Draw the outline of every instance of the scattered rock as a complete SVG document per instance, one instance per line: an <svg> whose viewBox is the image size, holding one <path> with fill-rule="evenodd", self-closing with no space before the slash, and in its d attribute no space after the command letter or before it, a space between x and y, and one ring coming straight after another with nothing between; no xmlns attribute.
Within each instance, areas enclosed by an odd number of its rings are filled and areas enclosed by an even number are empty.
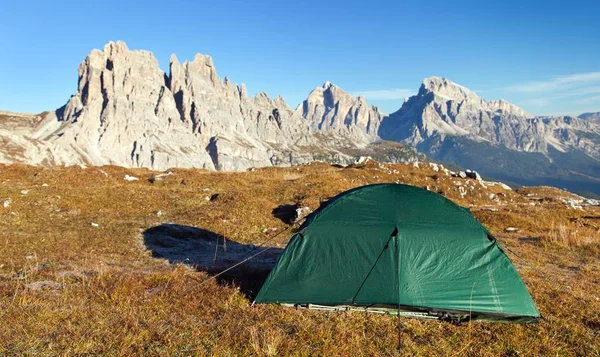
<svg viewBox="0 0 600 357"><path fill-rule="evenodd" d="M41 187L48 187L49 185L45 183L41 185L43 186Z"/></svg>
<svg viewBox="0 0 600 357"><path fill-rule="evenodd" d="M494 200L496 197L497 196L493 193L490 193L488 196L488 197L490 200Z"/></svg>
<svg viewBox="0 0 600 357"><path fill-rule="evenodd" d="M416 161L412 163L412 166L415 168L419 169L419 163L420 162Z"/></svg>
<svg viewBox="0 0 600 357"><path fill-rule="evenodd" d="M297 208L296 211L296 215L295 222L297 222L312 212L311 208L306 206L305 207Z"/></svg>
<svg viewBox="0 0 600 357"><path fill-rule="evenodd" d="M161 210L160 210L155 214L159 217L161 217L163 214Z"/></svg>
<svg viewBox="0 0 600 357"><path fill-rule="evenodd" d="M168 172L160 174L154 176L156 180L161 180L165 178L166 177L173 175L174 173L170 171L168 171Z"/></svg>
<svg viewBox="0 0 600 357"><path fill-rule="evenodd" d="M429 165L434 172L438 172L440 169L441 168L437 165L439 164L433 163L429 163Z"/></svg>
<svg viewBox="0 0 600 357"><path fill-rule="evenodd" d="M99 227L99 224L92 222L91 221L91 226L95 227Z"/></svg>
<svg viewBox="0 0 600 357"><path fill-rule="evenodd" d="M124 178L124 180L129 181L135 181L139 180L139 178L126 174Z"/></svg>
<svg viewBox="0 0 600 357"><path fill-rule="evenodd" d="M30 190L25 189L23 190L21 190L21 194L23 195L27 195L29 191Z"/></svg>
<svg viewBox="0 0 600 357"><path fill-rule="evenodd" d="M355 160L354 164L359 165L357 164L362 164L366 163L371 160L372 160L372 157L368 156L361 156L356 160Z"/></svg>
<svg viewBox="0 0 600 357"><path fill-rule="evenodd" d="M519 230L518 228L512 227L507 227L506 229L505 227L505 232L518 232Z"/></svg>
<svg viewBox="0 0 600 357"><path fill-rule="evenodd" d="M462 171L461 170L458 174L458 177L463 178L467 178L467 176L466 172Z"/></svg>
<svg viewBox="0 0 600 357"><path fill-rule="evenodd" d="M499 185L505 190L512 190L511 187L505 184L500 182Z"/></svg>
<svg viewBox="0 0 600 357"><path fill-rule="evenodd" d="M474 179L478 181L482 181L482 179L478 172L471 170L467 169L465 172L465 175L469 178L470 178Z"/></svg>
<svg viewBox="0 0 600 357"><path fill-rule="evenodd" d="M64 285L63 284L52 281L35 281L37 282L32 282L26 285L26 288L32 290L36 291L49 290L58 290L62 289Z"/></svg>
<svg viewBox="0 0 600 357"><path fill-rule="evenodd" d="M483 207L479 210L483 211L487 211L496 212L498 211L498 208L492 207Z"/></svg>
<svg viewBox="0 0 600 357"><path fill-rule="evenodd" d="M4 201L3 206L4 208L8 208L12 203L12 199L8 199Z"/></svg>
<svg viewBox="0 0 600 357"><path fill-rule="evenodd" d="M600 206L600 200L594 199L585 199L584 202L586 205L593 206Z"/></svg>

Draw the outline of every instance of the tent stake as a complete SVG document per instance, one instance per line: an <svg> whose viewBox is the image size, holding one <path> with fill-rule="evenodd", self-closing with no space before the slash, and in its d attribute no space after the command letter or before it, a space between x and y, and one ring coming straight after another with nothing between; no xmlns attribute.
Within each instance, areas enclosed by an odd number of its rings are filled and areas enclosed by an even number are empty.
<svg viewBox="0 0 600 357"><path fill-rule="evenodd" d="M397 348L399 352L401 351L402 343L401 336L402 328L400 316L400 305L398 305L398 319L397 323L398 337L398 343Z"/></svg>

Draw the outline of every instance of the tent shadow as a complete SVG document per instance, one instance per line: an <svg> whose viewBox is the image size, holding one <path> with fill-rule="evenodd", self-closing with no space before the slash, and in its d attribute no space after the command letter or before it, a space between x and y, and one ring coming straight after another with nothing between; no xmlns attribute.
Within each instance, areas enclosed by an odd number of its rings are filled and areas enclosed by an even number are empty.
<svg viewBox="0 0 600 357"><path fill-rule="evenodd" d="M204 271L212 275L217 274L250 257L267 247L256 247L251 244L244 244L233 241L219 234L198 227L174 224L162 224L143 231L143 238L146 248L151 251L154 257L165 259L172 264L186 264L199 271ZM281 248L272 248L216 278L218 283L228 285L232 284L238 286L249 299L253 300L283 251Z"/></svg>

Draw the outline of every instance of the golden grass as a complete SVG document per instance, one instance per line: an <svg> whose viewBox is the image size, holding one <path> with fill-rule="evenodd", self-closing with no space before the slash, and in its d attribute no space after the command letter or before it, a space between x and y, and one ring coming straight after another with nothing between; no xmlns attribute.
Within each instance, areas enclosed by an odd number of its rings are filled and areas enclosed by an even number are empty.
<svg viewBox="0 0 600 357"><path fill-rule="evenodd" d="M165 222L200 227L241 243L259 243L287 226L270 213L278 205L299 203L316 209L323 200L352 187L377 182L404 182L442 193L470 210L496 235L523 278L545 319L538 325L476 323L462 327L440 322L402 319L402 355L533 356L600 356L600 218L599 208L570 209L553 195L569 195L558 191L542 189L548 199L531 201L532 190L506 191L497 186L485 188L471 180L458 179L407 165L386 165L370 162L360 167L342 169L319 163L293 168L268 168L242 173L220 173L197 170L173 169L174 174L151 184L147 179L156 174L147 170L112 167L92 168L42 168L16 165L0 166L0 341L0 355L256 355L260 356L291 355L369 356L397 354L397 318L358 312L335 313L299 310L272 305L252 305L236 284L211 282L199 285L208 275L183 265L169 265L165 260L152 257L141 238L144 231ZM45 290L28 289L29 282L50 281L60 284ZM288 238L284 233L272 243L284 247ZM140 177L140 181L124 182L124 174ZM460 181L468 193L462 198L456 182ZM518 233L503 232L509 226L518 227ZM218 192L220 198L211 201L204 198ZM501 194L497 201L489 199L489 193ZM10 197L12 203L5 209L1 204Z"/></svg>

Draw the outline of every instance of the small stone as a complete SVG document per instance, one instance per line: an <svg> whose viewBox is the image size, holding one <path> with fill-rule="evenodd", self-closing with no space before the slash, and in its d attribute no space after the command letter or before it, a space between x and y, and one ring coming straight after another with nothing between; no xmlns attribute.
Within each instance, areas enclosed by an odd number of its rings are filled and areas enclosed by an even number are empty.
<svg viewBox="0 0 600 357"><path fill-rule="evenodd" d="M356 160L355 160L354 164L358 165L359 164L363 164L373 159L369 156L361 156Z"/></svg>
<svg viewBox="0 0 600 357"><path fill-rule="evenodd" d="M475 171L466 169L465 173L468 178L470 178L474 179L478 181L482 181L482 179L480 175Z"/></svg>
<svg viewBox="0 0 600 357"><path fill-rule="evenodd" d="M91 226L95 227L99 227L99 224L92 222L91 221Z"/></svg>
<svg viewBox="0 0 600 357"><path fill-rule="evenodd" d="M139 178L126 174L124 178L124 180L129 181L135 181L139 180Z"/></svg>
<svg viewBox="0 0 600 357"><path fill-rule="evenodd" d="M505 232L517 232L520 230L514 227L507 227L506 229L505 227Z"/></svg>
<svg viewBox="0 0 600 357"><path fill-rule="evenodd" d="M30 190L23 189L25 190L21 190L21 194L23 195L27 195L29 191Z"/></svg>
<svg viewBox="0 0 600 357"><path fill-rule="evenodd" d="M155 178L155 180L163 180L165 176L166 177L174 174L173 172L169 171L168 172L160 174L154 176Z"/></svg>
<svg viewBox="0 0 600 357"><path fill-rule="evenodd" d="M12 200L10 199L8 199L4 201L3 206L4 208L8 208L12 203Z"/></svg>
<svg viewBox="0 0 600 357"><path fill-rule="evenodd" d="M48 187L49 185L45 183L41 185L43 186L41 187Z"/></svg>
<svg viewBox="0 0 600 357"><path fill-rule="evenodd" d="M159 217L161 217L163 214L161 210L160 210L155 214Z"/></svg>
<svg viewBox="0 0 600 357"><path fill-rule="evenodd" d="M63 284L52 281L35 281L37 282L33 282L26 285L27 289L38 291L47 290L59 290L63 288Z"/></svg>
<svg viewBox="0 0 600 357"><path fill-rule="evenodd" d="M309 208L311 207L304 206L306 207L297 208L296 211L296 215L295 222L299 221L300 220L305 217L313 211Z"/></svg>

